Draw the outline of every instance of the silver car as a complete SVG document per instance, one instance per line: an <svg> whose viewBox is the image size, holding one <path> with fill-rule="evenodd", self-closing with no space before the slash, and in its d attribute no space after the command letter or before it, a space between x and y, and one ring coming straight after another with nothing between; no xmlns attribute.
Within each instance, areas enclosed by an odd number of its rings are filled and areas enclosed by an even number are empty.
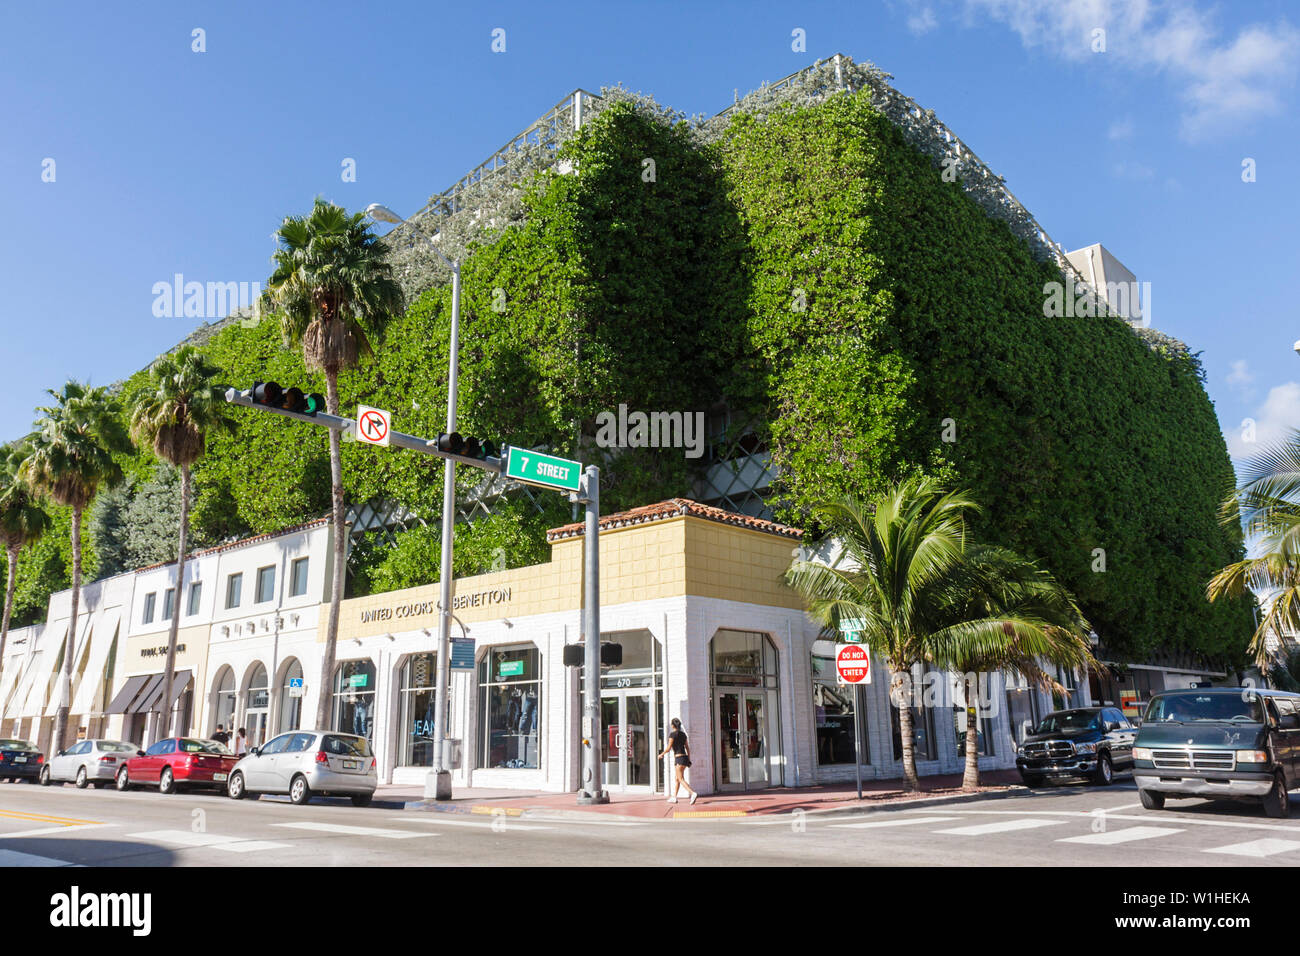
<svg viewBox="0 0 1300 956"><path fill-rule="evenodd" d="M130 758L137 756L139 749L136 744L124 741L108 739L91 739L81 741L52 757L41 771L39 781L44 787L54 783L75 782L77 787L83 789L93 783L96 788L111 784L122 765Z"/></svg>
<svg viewBox="0 0 1300 956"><path fill-rule="evenodd" d="M298 731L283 734L252 750L234 766L227 784L228 795L235 800L264 793L288 795L294 804L305 804L315 795L349 795L354 806L368 806L378 785L376 759L366 737L330 731Z"/></svg>

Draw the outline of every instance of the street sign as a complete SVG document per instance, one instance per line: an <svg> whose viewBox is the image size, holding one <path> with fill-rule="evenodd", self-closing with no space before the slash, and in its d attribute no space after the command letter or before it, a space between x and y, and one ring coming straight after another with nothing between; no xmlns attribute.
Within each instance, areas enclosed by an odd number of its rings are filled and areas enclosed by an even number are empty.
<svg viewBox="0 0 1300 956"><path fill-rule="evenodd" d="M868 649L858 644L838 644L836 651L836 669L838 682L843 685L853 685L870 683L870 658Z"/></svg>
<svg viewBox="0 0 1300 956"><path fill-rule="evenodd" d="M581 463L525 449L510 447L505 476L529 483L569 491L579 491L583 467Z"/></svg>
<svg viewBox="0 0 1300 956"><path fill-rule="evenodd" d="M842 618L839 623L839 630L842 632L859 632L865 630L866 626L866 622L862 619L848 618Z"/></svg>
<svg viewBox="0 0 1300 956"><path fill-rule="evenodd" d="M475 639L469 638L452 638L451 639L450 670L473 670L475 663Z"/></svg>
<svg viewBox="0 0 1300 956"><path fill-rule="evenodd" d="M389 445L389 438L391 430L391 413L385 410L362 405L358 405L357 415L356 439L361 442L385 446Z"/></svg>
<svg viewBox="0 0 1300 956"><path fill-rule="evenodd" d="M296 678L291 678L289 682L289 695L291 698L302 697L304 692L304 679L300 677Z"/></svg>

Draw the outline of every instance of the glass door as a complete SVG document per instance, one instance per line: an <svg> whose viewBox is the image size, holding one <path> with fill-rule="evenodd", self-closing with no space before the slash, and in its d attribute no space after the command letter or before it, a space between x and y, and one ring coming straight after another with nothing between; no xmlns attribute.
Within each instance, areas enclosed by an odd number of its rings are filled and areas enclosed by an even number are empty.
<svg viewBox="0 0 1300 956"><path fill-rule="evenodd" d="M652 742L656 739L657 729L649 693L644 691L617 691L601 696L603 782L606 787L624 790L631 788L657 789L659 770L656 751L652 750Z"/></svg>
<svg viewBox="0 0 1300 956"><path fill-rule="evenodd" d="M715 707L718 779L720 789L737 790L763 788L770 785L770 766L768 756L768 722L765 693L740 690L717 690L715 694Z"/></svg>
<svg viewBox="0 0 1300 956"><path fill-rule="evenodd" d="M601 697L601 721L603 730L602 747L602 778L605 786L620 789L624 786L622 773L624 740L624 723L622 713L623 699L621 694Z"/></svg>

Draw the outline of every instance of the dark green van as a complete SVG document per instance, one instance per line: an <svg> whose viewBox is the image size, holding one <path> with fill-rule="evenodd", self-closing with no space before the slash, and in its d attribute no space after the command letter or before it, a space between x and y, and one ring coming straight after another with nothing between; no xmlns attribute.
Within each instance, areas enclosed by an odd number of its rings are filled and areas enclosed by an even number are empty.
<svg viewBox="0 0 1300 956"><path fill-rule="evenodd" d="M1167 797L1199 797L1209 799L1248 799L1261 801L1269 817L1289 816L1289 791L1300 785L1300 694L1252 688L1212 688L1164 692L1152 698L1133 746L1134 776L1144 808L1161 809Z"/></svg>

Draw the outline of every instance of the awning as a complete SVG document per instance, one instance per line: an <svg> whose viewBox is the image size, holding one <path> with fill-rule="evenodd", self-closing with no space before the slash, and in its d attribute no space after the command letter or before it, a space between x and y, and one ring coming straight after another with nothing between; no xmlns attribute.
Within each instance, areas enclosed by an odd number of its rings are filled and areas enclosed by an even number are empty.
<svg viewBox="0 0 1300 956"><path fill-rule="evenodd" d="M62 676L61 672L68 666L65 660L58 673L51 673L47 691L48 695L43 717L55 717L61 703L70 705L72 700L72 688L70 682L66 689L66 698L61 701L58 689ZM95 615L88 612L78 616L78 634L73 643L72 666L71 671L74 679L81 660L85 653L87 642Z"/></svg>
<svg viewBox="0 0 1300 956"><path fill-rule="evenodd" d="M106 715L113 714L124 714L130 712L128 709L138 695L143 686L149 680L149 675L137 675L129 678L114 698L105 712Z"/></svg>
<svg viewBox="0 0 1300 956"><path fill-rule="evenodd" d="M148 681L135 700L128 708L126 713L143 713L152 711L156 700L161 696L163 676L162 673L149 675Z"/></svg>
<svg viewBox="0 0 1300 956"><path fill-rule="evenodd" d="M173 688L170 700L166 708L167 713L171 710L190 684L192 675L189 669L174 672L173 677Z"/></svg>
<svg viewBox="0 0 1300 956"><path fill-rule="evenodd" d="M34 669L24 703L18 716L25 718L41 716L49 695L50 677L56 661L59 657L59 651L65 641L68 627L67 622L62 622L55 626L46 628L40 643L42 648L39 662L33 662Z"/></svg>
<svg viewBox="0 0 1300 956"><path fill-rule="evenodd" d="M85 670L79 675L71 709L72 714L84 715L89 714L94 706L104 682L108 656L116 637L121 616L121 608L114 608L104 612L94 624L90 635L91 645L89 659Z"/></svg>
<svg viewBox="0 0 1300 956"><path fill-rule="evenodd" d="M10 654L0 674L0 719L7 717L10 694L25 671L30 659L30 654Z"/></svg>

